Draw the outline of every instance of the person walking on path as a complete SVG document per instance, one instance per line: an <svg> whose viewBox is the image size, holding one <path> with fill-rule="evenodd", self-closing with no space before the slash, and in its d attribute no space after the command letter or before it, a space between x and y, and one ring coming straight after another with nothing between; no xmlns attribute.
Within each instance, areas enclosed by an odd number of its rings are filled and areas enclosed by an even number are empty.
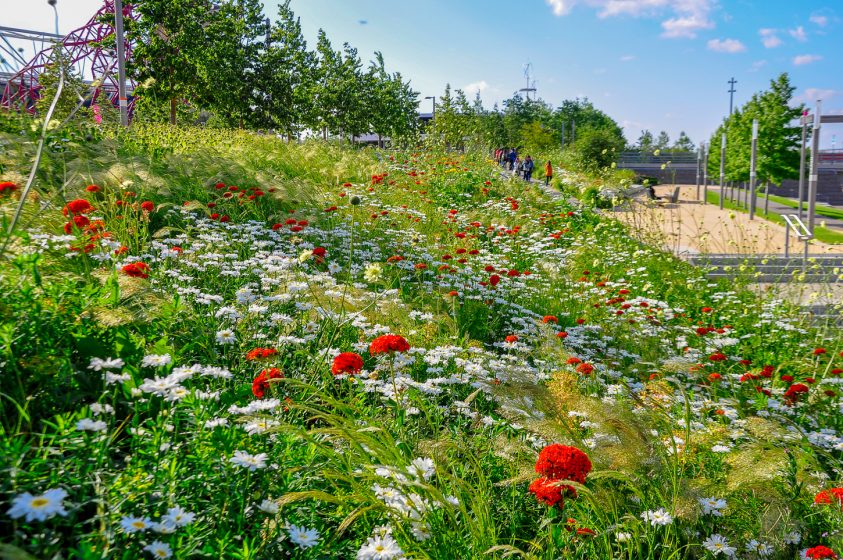
<svg viewBox="0 0 843 560"><path fill-rule="evenodd" d="M530 182L531 178L535 165L530 155L527 155L523 164L523 177L525 181Z"/></svg>
<svg viewBox="0 0 843 560"><path fill-rule="evenodd" d="M512 149L509 153L507 158L509 162L509 170L513 172L514 168L517 156L517 153L515 149Z"/></svg>
<svg viewBox="0 0 843 560"><path fill-rule="evenodd" d="M547 161L545 165L545 182L546 186L548 186L553 176L553 169L551 161Z"/></svg>

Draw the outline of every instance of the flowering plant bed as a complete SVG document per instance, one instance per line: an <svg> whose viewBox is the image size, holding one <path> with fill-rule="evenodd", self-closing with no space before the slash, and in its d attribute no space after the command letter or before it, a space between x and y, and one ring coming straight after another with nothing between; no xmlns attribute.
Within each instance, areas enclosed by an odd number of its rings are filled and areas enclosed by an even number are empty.
<svg viewBox="0 0 843 560"><path fill-rule="evenodd" d="M359 152L318 144L293 145L243 133L135 127L133 137L111 139L112 155L88 162L86 174L61 191L46 183L5 245L2 280L2 462L0 528L8 548L41 557L190 558L528 558L833 558L841 553L843 424L840 399L843 350L839 331L814 329L785 304L706 280L702 272L630 237L623 226L499 176L495 166L480 157L433 153ZM23 181L10 174L0 195L0 213L11 216Z"/></svg>

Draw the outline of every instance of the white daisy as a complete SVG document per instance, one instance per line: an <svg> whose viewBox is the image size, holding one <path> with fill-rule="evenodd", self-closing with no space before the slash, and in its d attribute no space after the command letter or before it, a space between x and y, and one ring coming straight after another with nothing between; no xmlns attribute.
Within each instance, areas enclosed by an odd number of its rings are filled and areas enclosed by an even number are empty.
<svg viewBox="0 0 843 560"><path fill-rule="evenodd" d="M67 496L67 492L59 488L48 490L42 494L34 496L28 492L16 496L12 501L12 506L8 511L8 515L14 519L24 517L28 523L34 520L40 521L44 521L51 518L56 515L66 516L67 512L64 507L62 501Z"/></svg>

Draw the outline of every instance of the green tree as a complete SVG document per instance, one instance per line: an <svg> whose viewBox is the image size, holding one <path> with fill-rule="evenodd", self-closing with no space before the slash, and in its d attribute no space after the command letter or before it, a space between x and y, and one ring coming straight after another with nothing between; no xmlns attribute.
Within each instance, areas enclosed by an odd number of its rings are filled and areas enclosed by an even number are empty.
<svg viewBox="0 0 843 560"><path fill-rule="evenodd" d="M290 137L297 135L306 125L317 126L317 120L313 99L316 83L316 55L307 49L307 43L303 37L300 23L289 6L291 0L286 0L278 6L278 16L271 29L268 46L260 53L256 81L263 86L259 91L260 98L256 101L251 121L255 126L278 129Z"/></svg>
<svg viewBox="0 0 843 560"><path fill-rule="evenodd" d="M176 123L177 106L179 99L195 99L202 86L204 59L208 56L207 51L212 50L206 31L213 10L210 0L138 0L134 5L138 18L135 22L127 20L127 32L135 37L135 46L128 70L140 84L135 93L142 98L143 103L154 105L160 102L169 102L169 119L172 124Z"/></svg>
<svg viewBox="0 0 843 560"><path fill-rule="evenodd" d="M643 130L640 135L636 143L636 149L643 153L651 153L655 150L655 146L653 134L648 130Z"/></svg>
<svg viewBox="0 0 843 560"><path fill-rule="evenodd" d="M685 152L691 152L695 150L695 146L694 144L684 131L681 131L678 138L674 143L671 149L672 151Z"/></svg>
<svg viewBox="0 0 843 560"><path fill-rule="evenodd" d="M668 133L665 131L661 131L658 136L655 142L655 149L660 150L667 150L670 146L670 139Z"/></svg>

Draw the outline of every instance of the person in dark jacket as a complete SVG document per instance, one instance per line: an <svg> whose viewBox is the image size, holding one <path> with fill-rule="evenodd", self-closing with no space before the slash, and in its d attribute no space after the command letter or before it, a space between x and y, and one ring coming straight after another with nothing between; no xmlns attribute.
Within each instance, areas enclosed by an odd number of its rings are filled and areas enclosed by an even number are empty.
<svg viewBox="0 0 843 560"><path fill-rule="evenodd" d="M531 180L531 176L534 169L534 162L529 154L527 155L523 163L523 176L524 180L528 182Z"/></svg>
<svg viewBox="0 0 843 560"><path fill-rule="evenodd" d="M511 171L513 171L515 166L515 162L517 157L517 153L515 149L513 149L508 153L509 169Z"/></svg>

